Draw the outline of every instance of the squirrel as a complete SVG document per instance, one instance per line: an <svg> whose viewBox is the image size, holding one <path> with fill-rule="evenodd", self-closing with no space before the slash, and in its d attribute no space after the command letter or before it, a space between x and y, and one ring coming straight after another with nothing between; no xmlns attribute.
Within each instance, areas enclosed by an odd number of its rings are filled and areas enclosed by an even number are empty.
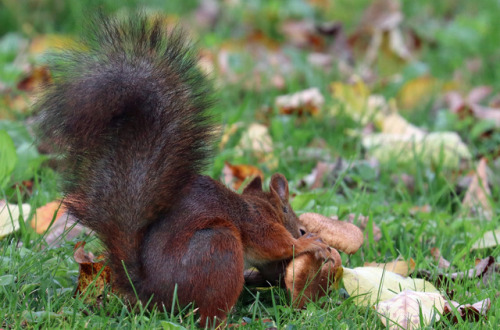
<svg viewBox="0 0 500 330"><path fill-rule="evenodd" d="M245 267L254 266L265 271L267 265L276 265L304 253L312 253L328 259L328 247L315 235L300 235L296 216L289 203L288 182L282 174L273 174L267 191L263 191L261 178L255 177L240 194L202 173L213 154L214 136L214 122L211 110L214 92L209 78L198 69L196 50L180 28L167 29L160 18L138 14L126 19L98 18L92 28L91 36L81 42L78 48L65 51L49 64L54 79L44 89L36 105L40 113L38 133L41 141L51 143L64 160L63 189L67 210L102 239L113 275L113 285L133 303L138 301L167 308L194 304L199 310L201 327L214 326L224 321L243 289Z"/></svg>

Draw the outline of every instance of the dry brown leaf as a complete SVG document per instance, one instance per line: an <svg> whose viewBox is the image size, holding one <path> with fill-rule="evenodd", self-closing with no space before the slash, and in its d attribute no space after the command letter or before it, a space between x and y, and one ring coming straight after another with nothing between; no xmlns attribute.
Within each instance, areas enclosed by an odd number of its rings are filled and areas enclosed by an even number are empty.
<svg viewBox="0 0 500 330"><path fill-rule="evenodd" d="M362 67L369 67L376 63L379 74L391 74L397 72L407 62L413 59L412 51L417 50L420 46L420 40L414 32L402 29L401 24L403 20L403 15L401 8L400 1L394 0L377 0L372 2L365 11L361 23L349 39L349 43L355 52L364 57Z"/></svg>
<svg viewBox="0 0 500 330"><path fill-rule="evenodd" d="M323 162L319 161L313 170L310 175L309 175L303 179L305 184L308 186L310 190L316 189L322 187L324 183L324 178L335 169L335 164Z"/></svg>
<svg viewBox="0 0 500 330"><path fill-rule="evenodd" d="M438 321L443 311L446 302L440 293L424 292L418 292L410 290L406 290L401 292L390 300L383 301L374 306L378 313L383 324L390 329L420 329L422 324L426 326L430 325L433 320Z"/></svg>
<svg viewBox="0 0 500 330"><path fill-rule="evenodd" d="M374 267L381 268L386 270L400 275L406 277L410 275L415 269L416 263L411 257L409 260L399 260L399 256L398 259L394 261L386 263L366 262L364 263L364 267Z"/></svg>
<svg viewBox="0 0 500 330"><path fill-rule="evenodd" d="M334 248L346 253L351 254L355 253L361 246L363 242L363 234L358 227L350 223L344 221L334 220L322 215L315 213L305 213L299 216L299 223L305 227L308 232L317 234L325 243Z"/></svg>
<svg viewBox="0 0 500 330"><path fill-rule="evenodd" d="M458 319L455 313L453 313L453 310L456 309L460 317L464 320L478 322L482 319L486 319L487 313L491 307L491 300L488 298L472 305L468 304L461 305L454 301L450 301L454 308L453 309L447 301L444 308L443 315L448 315L454 323L458 323Z"/></svg>
<svg viewBox="0 0 500 330"><path fill-rule="evenodd" d="M245 180L250 179L257 176L264 178L264 176L261 170L255 166L242 164L238 165L233 165L226 161L223 170L224 182L229 185L231 185L237 191L245 181Z"/></svg>
<svg viewBox="0 0 500 330"><path fill-rule="evenodd" d="M97 261L93 254L90 252L88 253L84 251L85 242L79 242L75 244L74 253L74 259L79 265L79 274L77 288L75 294L85 294L89 287L95 288L94 294L88 294L85 301L91 302L105 291L105 286L111 284L111 270L109 266L105 266L102 261Z"/></svg>
<svg viewBox="0 0 500 330"><path fill-rule="evenodd" d="M55 200L57 201L50 202L38 208L31 222L31 227L39 234L44 233L49 227L53 221L55 222L62 214L66 212L66 209L64 205L62 205L60 200Z"/></svg>
<svg viewBox="0 0 500 330"><path fill-rule="evenodd" d="M18 82L17 87L20 90L29 92L33 92L39 90L42 86L51 82L52 78L50 73L47 67L36 67L31 71L29 75L25 77L20 81Z"/></svg>
<svg viewBox="0 0 500 330"><path fill-rule="evenodd" d="M488 107L478 104L492 92L492 88L488 86L480 86L473 89L464 97L459 93L455 91L452 91L446 94L446 100L451 111L458 114L461 119L471 116L473 116L479 119L488 120L494 122L496 127L500 127L500 109L493 107Z"/></svg>
<svg viewBox="0 0 500 330"><path fill-rule="evenodd" d="M447 269L451 266L450 262L443 258L439 249L434 247L433 249L432 247L430 252L436 261L438 261L438 267L443 269Z"/></svg>
<svg viewBox="0 0 500 330"><path fill-rule="evenodd" d="M45 240L48 245L52 247L59 246L65 242L70 241L74 239L79 235L83 233L88 233L89 229L80 224L76 218L68 214L68 211L59 216L51 227L49 232L45 235Z"/></svg>
<svg viewBox="0 0 500 330"><path fill-rule="evenodd" d="M321 108L324 103L324 98L318 88L311 88L292 94L279 96L276 98L275 103L281 114L295 114L299 115L310 114L315 115L319 112Z"/></svg>
<svg viewBox="0 0 500 330"><path fill-rule="evenodd" d="M325 49L325 42L324 37L319 34L312 21L304 21L290 20L283 23L280 30L288 41L290 43L296 47L304 48L313 49L317 51Z"/></svg>
<svg viewBox="0 0 500 330"><path fill-rule="evenodd" d="M360 22L359 30L371 31L376 30L390 30L396 28L403 20L403 15L401 11L401 5L399 1L395 0L375 0L366 9Z"/></svg>
<svg viewBox="0 0 500 330"><path fill-rule="evenodd" d="M462 202L462 206L470 215L481 216L488 220L491 220L493 216L493 210L488 197L492 195L488 185L487 170L487 161L485 157L481 158L477 167L476 172L468 189Z"/></svg>
<svg viewBox="0 0 500 330"><path fill-rule="evenodd" d="M452 281L455 282L460 281L465 279L469 280L474 279L482 280L477 282L478 287L484 284L484 285L488 284L492 274L495 272L496 268L495 262L495 258L491 256L482 259L477 263L475 267L467 271L450 273L446 274L440 273L434 274L426 270L419 270L416 275L421 278L424 278L435 283L438 287L439 286L445 285Z"/></svg>

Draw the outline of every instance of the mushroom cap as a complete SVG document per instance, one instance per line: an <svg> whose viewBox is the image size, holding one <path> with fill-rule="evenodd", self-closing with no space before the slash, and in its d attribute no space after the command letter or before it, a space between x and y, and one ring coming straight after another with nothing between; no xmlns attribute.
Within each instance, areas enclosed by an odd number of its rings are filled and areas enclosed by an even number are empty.
<svg viewBox="0 0 500 330"><path fill-rule="evenodd" d="M299 223L304 226L308 232L317 234L325 243L334 248L346 253L351 254L355 253L360 248L363 243L364 237L362 231L356 226L350 223L338 220L334 220L322 215L315 213L305 213L299 216Z"/></svg>
<svg viewBox="0 0 500 330"><path fill-rule="evenodd" d="M342 271L341 258L337 250L331 249L331 260L325 261L315 256L315 253L305 253L298 256L288 263L285 273L285 285L291 294L294 308L301 308L309 301L314 301L326 294L332 285L338 283L339 272Z"/></svg>

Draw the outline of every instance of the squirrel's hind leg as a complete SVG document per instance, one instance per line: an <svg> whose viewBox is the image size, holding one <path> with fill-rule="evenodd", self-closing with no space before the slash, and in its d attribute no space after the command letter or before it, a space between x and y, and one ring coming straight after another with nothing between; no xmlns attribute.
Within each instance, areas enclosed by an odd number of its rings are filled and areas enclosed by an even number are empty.
<svg viewBox="0 0 500 330"><path fill-rule="evenodd" d="M243 288L244 253L239 231L233 224L225 220L216 218L196 221L196 227L186 232L177 232L175 243L168 243L162 249L159 245L155 246L155 254L161 257L155 260L155 265L150 264L151 268L162 265L161 270L157 269L156 273L162 277L154 279L160 282L145 284L153 288L163 288L164 292L151 292L156 297L163 296L161 300L167 305L171 304L173 289L177 285L177 298L180 305L185 306L193 301L201 317L200 326L210 325L210 327L218 324L224 319L236 302ZM195 230L193 234L188 234L191 230Z"/></svg>
<svg viewBox="0 0 500 330"><path fill-rule="evenodd" d="M183 260L190 260L185 269L192 269L193 298L201 316L200 326L210 325L209 327L219 324L231 310L238 298L243 288L244 280L244 258L242 245L239 232L234 225L223 220L211 220L208 228L202 229L195 232L190 241L188 252L184 255Z"/></svg>

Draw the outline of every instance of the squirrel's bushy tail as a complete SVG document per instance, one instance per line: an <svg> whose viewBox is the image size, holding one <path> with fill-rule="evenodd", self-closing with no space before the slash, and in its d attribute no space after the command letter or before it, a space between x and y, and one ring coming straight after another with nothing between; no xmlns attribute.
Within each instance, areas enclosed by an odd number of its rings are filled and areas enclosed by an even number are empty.
<svg viewBox="0 0 500 330"><path fill-rule="evenodd" d="M57 146L66 161L65 182L66 203L70 212L99 235L110 251L111 262L118 279L127 280L123 273L122 260L133 282L137 286L141 270L139 255L142 237L146 228L169 210L193 176L197 174L211 155L212 129L208 112L212 93L209 82L196 66L196 55L178 28L168 32L160 19L137 15L125 20L99 18L95 20L92 36L84 40L79 47L55 56L51 69L53 81L44 91L36 107L41 111L39 130L42 140Z"/></svg>

